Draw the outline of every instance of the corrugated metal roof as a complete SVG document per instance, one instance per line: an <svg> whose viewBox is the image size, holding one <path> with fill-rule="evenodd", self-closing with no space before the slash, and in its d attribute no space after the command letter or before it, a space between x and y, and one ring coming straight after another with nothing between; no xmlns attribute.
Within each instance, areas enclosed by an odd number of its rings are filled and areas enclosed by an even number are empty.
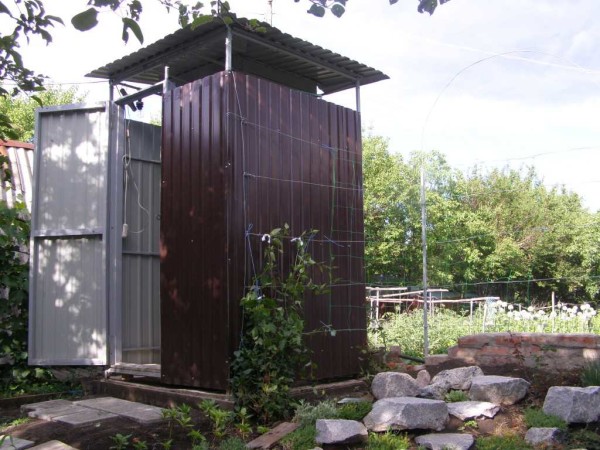
<svg viewBox="0 0 600 450"><path fill-rule="evenodd" d="M262 32L254 31L248 20L240 18L230 25L233 36L233 70L266 78L293 88L315 93L317 87L326 94L354 87L358 84L363 85L390 78L384 73L353 60L283 32L265 23L259 23L266 31ZM227 27L219 18L193 29L189 26L181 29L146 47L91 72L88 77L109 79L115 82L125 81L152 84L159 82L163 79L165 65L170 67L170 76L177 84L181 85L223 70L224 66Z"/></svg>
<svg viewBox="0 0 600 450"><path fill-rule="evenodd" d="M0 183L0 200L6 201L9 207L13 207L16 201L25 201L28 211L31 211L33 170L33 144L16 141L4 141L0 140L0 155L8 157L10 170L12 175L12 186L10 189L8 184L2 180Z"/></svg>

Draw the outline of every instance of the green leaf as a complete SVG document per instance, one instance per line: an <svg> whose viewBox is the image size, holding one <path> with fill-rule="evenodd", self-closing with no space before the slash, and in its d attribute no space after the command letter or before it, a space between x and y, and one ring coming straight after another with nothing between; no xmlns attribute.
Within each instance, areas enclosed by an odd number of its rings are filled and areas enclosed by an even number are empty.
<svg viewBox="0 0 600 450"><path fill-rule="evenodd" d="M131 30L134 34L140 43L143 44L144 40L143 34L141 29L138 23L134 20L130 18L123 18L123 39L126 43L128 39L128 31L126 30Z"/></svg>
<svg viewBox="0 0 600 450"><path fill-rule="evenodd" d="M343 5L335 3L331 8L331 11L335 16L339 18L345 13L345 9Z"/></svg>
<svg viewBox="0 0 600 450"><path fill-rule="evenodd" d="M314 4L313 4L307 12L316 16L317 17L323 17L325 14L325 8L321 6Z"/></svg>
<svg viewBox="0 0 600 450"><path fill-rule="evenodd" d="M3 2L0 2L0 13L6 14L10 16L11 17L13 17L9 9L5 6Z"/></svg>
<svg viewBox="0 0 600 450"><path fill-rule="evenodd" d="M47 15L46 18L47 19L51 21L59 23L63 25L64 25L64 23L62 19L60 17L52 15Z"/></svg>
<svg viewBox="0 0 600 450"><path fill-rule="evenodd" d="M44 106L43 102L41 98L35 95L31 95L31 97L30 98L36 102L40 107L42 107Z"/></svg>
<svg viewBox="0 0 600 450"><path fill-rule="evenodd" d="M192 21L190 28L193 30L202 25L213 21L213 16L209 15L201 15Z"/></svg>
<svg viewBox="0 0 600 450"><path fill-rule="evenodd" d="M74 16L71 20L72 25L79 31L86 31L91 29L95 27L98 23L97 17L98 11L94 8L90 8Z"/></svg>

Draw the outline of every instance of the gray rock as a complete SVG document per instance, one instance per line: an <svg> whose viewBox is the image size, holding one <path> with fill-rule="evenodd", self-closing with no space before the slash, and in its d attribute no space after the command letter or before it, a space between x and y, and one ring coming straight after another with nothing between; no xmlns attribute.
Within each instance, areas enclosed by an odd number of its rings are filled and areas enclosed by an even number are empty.
<svg viewBox="0 0 600 450"><path fill-rule="evenodd" d="M431 384L419 390L418 397L430 399L440 400L444 400L445 396L450 390L450 384L444 381L433 384Z"/></svg>
<svg viewBox="0 0 600 450"><path fill-rule="evenodd" d="M371 411L363 420L364 423L368 429L377 432L392 430L421 429L427 429L439 431L443 430L449 417L446 403L442 401L425 399L410 397L399 397L395 398L386 398L375 402Z"/></svg>
<svg viewBox="0 0 600 450"><path fill-rule="evenodd" d="M499 410L499 406L489 402L469 401L462 402L447 403L449 414L463 420L484 416L489 418L493 418Z"/></svg>
<svg viewBox="0 0 600 450"><path fill-rule="evenodd" d="M525 441L530 444L535 446L538 445L542 445L551 446L563 443L566 439L566 435L563 431L558 428L547 428L530 428L527 432L525 436Z"/></svg>
<svg viewBox="0 0 600 450"><path fill-rule="evenodd" d="M509 405L514 404L526 396L530 385L525 379L500 376L479 376L473 378L469 394L470 399L476 401L488 401L500 405Z"/></svg>
<svg viewBox="0 0 600 450"><path fill-rule="evenodd" d="M409 374L394 372L383 372L376 375L372 381L371 388L373 395L377 400L385 398L398 397L415 397L419 392L419 387L415 379L413 379Z"/></svg>
<svg viewBox="0 0 600 450"><path fill-rule="evenodd" d="M562 387L554 386L549 389L544 402L543 409L544 413L556 416L564 420L568 423L588 423L597 421L600 417L600 387Z"/></svg>
<svg viewBox="0 0 600 450"><path fill-rule="evenodd" d="M431 381L431 384L436 384L441 382L445 382L449 384L451 389L462 390L470 390L472 379L484 375L483 371L477 366L471 366L467 367L463 367L440 371Z"/></svg>
<svg viewBox="0 0 600 450"><path fill-rule="evenodd" d="M368 432L366 427L361 423L353 420L331 419L319 419L316 423L316 430L317 432L315 440L317 444L354 444L363 443L368 440Z"/></svg>
<svg viewBox="0 0 600 450"><path fill-rule="evenodd" d="M421 388L423 388L430 384L431 380L431 376L427 370L420 370L417 374L416 381L417 385Z"/></svg>
<svg viewBox="0 0 600 450"><path fill-rule="evenodd" d="M473 446L474 440L473 436L469 434L449 433L439 433L437 434L431 434L419 436L415 438L415 442L420 446L422 446L428 449L437 450L468 450Z"/></svg>

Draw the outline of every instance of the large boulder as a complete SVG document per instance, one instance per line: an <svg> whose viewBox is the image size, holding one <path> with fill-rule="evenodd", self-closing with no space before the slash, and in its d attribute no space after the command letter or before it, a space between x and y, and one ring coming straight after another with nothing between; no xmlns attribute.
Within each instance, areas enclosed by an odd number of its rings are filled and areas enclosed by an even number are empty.
<svg viewBox="0 0 600 450"><path fill-rule="evenodd" d="M385 398L398 397L415 397L419 392L419 387L415 379L408 374L395 372L383 372L377 374L374 378L371 385L372 394L377 400Z"/></svg>
<svg viewBox="0 0 600 450"><path fill-rule="evenodd" d="M458 418L463 421L466 420L483 416L490 418L493 418L499 410L499 406L489 402L469 401L448 403L448 410L449 414Z"/></svg>
<svg viewBox="0 0 600 450"><path fill-rule="evenodd" d="M391 430L426 429L439 431L443 430L448 420L448 408L444 401L424 399L411 397L383 398L374 403L371 412L362 420L368 429L377 432L381 432Z"/></svg>
<svg viewBox="0 0 600 450"><path fill-rule="evenodd" d="M544 413L558 417L564 420L568 423L588 423L600 420L600 387L564 387L554 386L549 389L546 396L543 407Z"/></svg>
<svg viewBox="0 0 600 450"><path fill-rule="evenodd" d="M425 449L440 450L468 450L473 446L474 440L473 436L469 434L449 433L440 433L436 434L429 434L416 437L415 441L417 445L427 448Z"/></svg>
<svg viewBox="0 0 600 450"><path fill-rule="evenodd" d="M450 384L445 381L441 381L424 387L419 390L418 397L439 400L443 400L450 389Z"/></svg>
<svg viewBox="0 0 600 450"><path fill-rule="evenodd" d="M340 445L365 443L368 439L368 432L364 424L353 420L331 419L320 419L316 421L316 430L317 432L315 440L317 444L335 444Z"/></svg>
<svg viewBox="0 0 600 450"><path fill-rule="evenodd" d="M501 376L479 376L473 378L469 394L470 399L476 401L487 401L499 405L511 405L516 403L525 397L528 391L530 384L522 378L517 378Z"/></svg>
<svg viewBox="0 0 600 450"><path fill-rule="evenodd" d="M477 366L470 366L468 367L463 367L446 370L444 370L435 375L431 381L431 384L437 384L442 383L449 384L450 389L461 390L470 390L472 379L484 375L483 371Z"/></svg>
<svg viewBox="0 0 600 450"><path fill-rule="evenodd" d="M558 428L542 427L535 427L528 430L525 436L525 441L534 446L553 447L562 443L566 440L566 434Z"/></svg>

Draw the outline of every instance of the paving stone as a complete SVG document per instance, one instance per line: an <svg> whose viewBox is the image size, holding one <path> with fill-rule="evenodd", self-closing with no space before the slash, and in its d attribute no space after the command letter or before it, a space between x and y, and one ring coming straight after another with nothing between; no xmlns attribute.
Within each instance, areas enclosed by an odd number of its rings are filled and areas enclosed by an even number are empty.
<svg viewBox="0 0 600 450"><path fill-rule="evenodd" d="M32 447L35 443L32 441L27 440L9 436L0 434L0 441L5 437L3 444L0 445L0 450L15 450L28 449Z"/></svg>
<svg viewBox="0 0 600 450"><path fill-rule="evenodd" d="M150 424L159 422L163 420L162 412L162 408L110 397L85 400L74 402L76 405L103 411L131 419L142 424Z"/></svg>
<svg viewBox="0 0 600 450"><path fill-rule="evenodd" d="M47 409L65 407L73 404L73 402L67 400L59 399L57 400L51 400L42 402L27 404L21 406L21 410L25 411L43 409Z"/></svg>
<svg viewBox="0 0 600 450"><path fill-rule="evenodd" d="M474 440L473 436L469 434L449 433L439 433L435 434L429 434L416 437L415 441L418 445L423 446L427 449L438 450L468 450L473 446Z"/></svg>
<svg viewBox="0 0 600 450"><path fill-rule="evenodd" d="M101 421L119 417L118 415L104 411L87 408L82 408L83 411L75 413L53 417L51 421L63 423L74 426L79 426L91 424Z"/></svg>
<svg viewBox="0 0 600 450"><path fill-rule="evenodd" d="M77 450L77 449L62 442L57 440L53 440L30 448L29 450Z"/></svg>
<svg viewBox="0 0 600 450"><path fill-rule="evenodd" d="M29 417L48 421L52 421L55 417L82 413L88 410L86 408L82 407L71 404L64 406L59 406L55 408L44 408L32 410L28 414Z"/></svg>

